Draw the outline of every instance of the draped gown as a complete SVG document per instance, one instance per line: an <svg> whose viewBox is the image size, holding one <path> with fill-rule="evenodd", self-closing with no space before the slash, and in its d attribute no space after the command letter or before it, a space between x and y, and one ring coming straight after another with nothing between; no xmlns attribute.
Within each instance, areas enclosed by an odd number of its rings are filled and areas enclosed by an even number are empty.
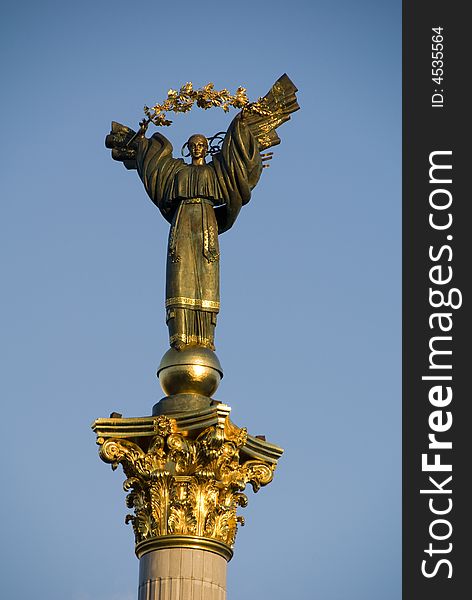
<svg viewBox="0 0 472 600"><path fill-rule="evenodd" d="M127 169L136 169L150 198L171 225L167 255L166 290L166 315L171 345L180 350L187 345L198 345L214 349L214 330L220 305L219 286L219 256L218 235L226 231L234 224L242 206L248 202L262 172L262 163L260 151L277 145L281 142L275 129L290 119L290 115L299 109L296 96L297 88L285 73L273 85L263 99L267 111L262 113L250 112L243 117L241 113L234 118L225 136L221 149L207 165L191 165L172 157L172 145L162 134L156 133L149 139L142 134L137 136L133 130L117 122L112 122L112 129L105 141L106 147L112 149L112 158L122 162Z"/></svg>
<svg viewBox="0 0 472 600"><path fill-rule="evenodd" d="M166 316L171 346L197 345L214 349L214 330L220 306L219 281L219 253L218 234L228 230L234 223L242 206L249 201L252 190L258 181L262 170L262 165L258 142L239 114L232 122L227 132L220 152L212 156L211 162L201 165L186 164L183 160L172 157L172 145L161 133L155 133L150 139L142 138L137 148L136 161L138 173L150 198L171 224L167 253L166 290Z"/></svg>

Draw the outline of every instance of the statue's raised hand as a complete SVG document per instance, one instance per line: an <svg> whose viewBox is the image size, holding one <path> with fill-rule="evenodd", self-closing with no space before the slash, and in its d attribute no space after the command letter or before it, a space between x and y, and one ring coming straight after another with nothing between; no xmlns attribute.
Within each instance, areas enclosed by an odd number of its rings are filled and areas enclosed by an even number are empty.
<svg viewBox="0 0 472 600"><path fill-rule="evenodd" d="M136 169L136 150L139 142L139 138L134 130L117 122L113 121L111 131L106 137L105 142L105 146L112 150L112 157L114 160L121 161L127 169Z"/></svg>

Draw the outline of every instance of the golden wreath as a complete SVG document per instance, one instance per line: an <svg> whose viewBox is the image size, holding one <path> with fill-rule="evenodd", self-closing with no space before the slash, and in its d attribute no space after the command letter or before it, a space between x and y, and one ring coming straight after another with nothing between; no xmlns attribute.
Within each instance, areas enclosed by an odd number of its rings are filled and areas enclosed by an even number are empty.
<svg viewBox="0 0 472 600"><path fill-rule="evenodd" d="M168 90L167 99L162 102L151 107L144 106L144 112L147 118L146 126L151 122L157 126L170 126L172 122L166 118L166 112L184 113L190 111L194 104L205 110L215 107L219 107L228 112L230 106L263 116L270 116L271 112L264 98L260 98L255 102L249 102L246 92L246 88L239 86L234 95L230 94L227 89L215 90L213 83L209 83L200 89L194 89L192 83L188 82L177 91L172 89Z"/></svg>

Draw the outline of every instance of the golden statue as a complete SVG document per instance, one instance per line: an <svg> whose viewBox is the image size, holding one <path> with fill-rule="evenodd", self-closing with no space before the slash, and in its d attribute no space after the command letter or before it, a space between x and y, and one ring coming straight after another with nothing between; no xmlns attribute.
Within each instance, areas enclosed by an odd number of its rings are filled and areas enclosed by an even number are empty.
<svg viewBox="0 0 472 600"><path fill-rule="evenodd" d="M220 599L225 595L225 564L232 556L238 525L245 523L237 508L247 506L246 485L251 484L255 492L271 482L282 449L266 441L265 436L250 436L246 429L237 427L229 418L231 408L213 397L224 374L214 350L214 333L219 306L219 255L218 236L233 226L243 205L247 203L271 154L263 151L280 143L276 130L298 107L295 86L285 74L273 86L265 97L250 104L242 87L232 96L226 89L218 91L210 84L196 91L189 82L178 91L170 90L164 103L143 109L146 116L137 132L114 121L105 143L112 151L112 157L138 173L150 198L171 225L167 251L166 292L166 315L171 345L161 359L157 373L165 397L154 405L151 416L126 419L114 411L108 419L97 419L93 425L102 459L116 469L120 463L126 476L124 488L128 493L125 504L134 512L126 516L125 523L132 523L140 565L139 597L156 598L175 580L174 569L183 574L184 564L190 576L185 579L188 598L215 593ZM226 112L231 106L240 110L226 131L207 138L200 134L192 135L183 146L192 163L172 156L173 146L160 132L146 138L147 125L169 126L165 112L188 112L195 103L200 108L222 107Z"/></svg>
<svg viewBox="0 0 472 600"><path fill-rule="evenodd" d="M258 182L263 168L263 161L271 159L271 153L261 155L261 151L281 143L275 129L289 119L291 113L299 109L295 94L297 90L287 75L283 75L272 87L267 96L252 104L247 103L243 88L239 88L235 97L229 96L227 89L217 93L210 84L197 93L189 83L181 89L181 95L171 89L166 103L154 106L154 114L145 106L146 119L142 121L138 132L113 121L111 133L106 137L106 147L112 149L112 158L123 162L127 169L136 169L150 198L171 225L168 244L166 280L166 318L171 346L179 351L193 345L214 350L214 331L220 306L219 289L219 252L218 235L232 228L243 205L249 202L252 190ZM226 111L229 105L243 108L231 123L219 147L212 144L219 134L209 140L202 134L192 135L183 147L188 149L191 164L172 156L173 149L170 141L159 132L148 138L144 135L150 121L160 125L169 125L161 113L162 109L183 112L189 111L194 101L202 108L221 105ZM212 161L206 163L206 157L210 152ZM177 103L183 97L185 102Z"/></svg>

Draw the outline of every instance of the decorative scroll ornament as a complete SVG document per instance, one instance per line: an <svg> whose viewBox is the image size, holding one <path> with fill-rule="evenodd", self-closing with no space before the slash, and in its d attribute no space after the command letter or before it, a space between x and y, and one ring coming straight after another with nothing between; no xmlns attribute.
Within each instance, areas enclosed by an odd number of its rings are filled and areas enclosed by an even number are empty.
<svg viewBox="0 0 472 600"><path fill-rule="evenodd" d="M125 501L128 507L134 509L134 514L127 515L125 521L132 524L137 544L157 537L175 535L198 536L222 542L230 547L234 546L238 523L244 526L244 519L236 514L238 506L245 507L248 499L243 492L247 484L251 484L255 492L272 480L275 466L260 460L250 460L240 463L239 449L248 441L246 428L237 428L227 417L223 427L215 425L205 429L193 440L187 431L177 431L175 420L161 415L156 420L156 435L141 446L134 442L124 439L99 437L97 441L100 446L100 457L115 469L121 464L127 478L123 486L128 495Z"/></svg>

